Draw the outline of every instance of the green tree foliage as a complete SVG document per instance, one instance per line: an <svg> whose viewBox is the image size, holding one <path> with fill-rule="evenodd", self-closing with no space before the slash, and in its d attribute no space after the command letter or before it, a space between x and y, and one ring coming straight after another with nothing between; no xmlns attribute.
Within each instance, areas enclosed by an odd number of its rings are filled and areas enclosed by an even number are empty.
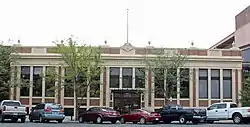
<svg viewBox="0 0 250 127"><path fill-rule="evenodd" d="M0 44L0 101L5 99L9 99L9 98L11 95L10 89L12 88L25 86L29 85L29 82L25 80L17 80L17 69L15 66L16 63L17 65L17 60L19 57L15 50L15 47L10 46L6 46L2 44Z"/></svg>
<svg viewBox="0 0 250 127"><path fill-rule="evenodd" d="M165 104L169 103L170 96L171 97L175 97L177 91L176 90L178 83L176 82L189 81L189 70L188 72L180 68L183 68L187 60L187 56L182 54L181 53L178 49L160 49L162 50L156 52L156 57L152 56L146 55L145 61L147 68L151 70L155 78L155 87L153 91L156 93L162 93L164 97L165 103ZM179 69L179 75L177 75L177 69ZM180 77L181 74L181 79Z"/></svg>
<svg viewBox="0 0 250 127"><path fill-rule="evenodd" d="M85 45L79 45L79 41L78 41L71 38L58 42L56 42L56 52L60 54L65 65L67 69L65 76L61 77L64 79L63 87L66 88L70 88L74 90L74 97L76 101L76 108L75 106L76 112L75 110L74 115L76 120L78 117L78 112L80 107L83 102L83 98L88 93L86 92L90 91L90 93L99 93L99 89L96 89L91 92L88 88L94 85L98 84L100 85L100 75L102 71L102 64L103 62L101 58L101 52L100 47L97 47ZM52 75L56 75L54 70L54 72L46 75L46 80L53 80L54 76Z"/></svg>
<svg viewBox="0 0 250 127"><path fill-rule="evenodd" d="M11 69L10 65L12 61L11 55L12 51L11 47L8 47L1 44L0 47L0 100L7 99L9 98L10 91L9 87L10 79L11 75L10 74Z"/></svg>
<svg viewBox="0 0 250 127"><path fill-rule="evenodd" d="M241 98L240 102L242 103L242 106L250 106L250 78L247 78L244 83L244 86L241 92L240 91Z"/></svg>

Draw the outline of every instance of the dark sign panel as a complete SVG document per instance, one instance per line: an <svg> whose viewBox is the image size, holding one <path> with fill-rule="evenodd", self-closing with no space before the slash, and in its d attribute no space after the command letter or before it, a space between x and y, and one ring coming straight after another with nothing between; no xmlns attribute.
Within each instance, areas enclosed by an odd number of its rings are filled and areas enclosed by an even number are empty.
<svg viewBox="0 0 250 127"><path fill-rule="evenodd" d="M243 61L246 62L250 62L250 48L246 49L245 48L242 52Z"/></svg>
<svg viewBox="0 0 250 127"><path fill-rule="evenodd" d="M244 79L245 79L249 77L250 77L250 65L249 64L247 65L243 65L243 70L242 68Z"/></svg>

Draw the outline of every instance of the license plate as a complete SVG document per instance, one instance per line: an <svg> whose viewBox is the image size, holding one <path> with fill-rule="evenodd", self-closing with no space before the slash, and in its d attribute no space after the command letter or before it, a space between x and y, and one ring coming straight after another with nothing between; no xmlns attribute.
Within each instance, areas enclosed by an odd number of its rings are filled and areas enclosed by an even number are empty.
<svg viewBox="0 0 250 127"><path fill-rule="evenodd" d="M53 114L60 114L57 112L53 112Z"/></svg>
<svg viewBox="0 0 250 127"><path fill-rule="evenodd" d="M19 115L16 113L12 114L15 115Z"/></svg>
<svg viewBox="0 0 250 127"><path fill-rule="evenodd" d="M159 118L155 118L155 120L159 120Z"/></svg>

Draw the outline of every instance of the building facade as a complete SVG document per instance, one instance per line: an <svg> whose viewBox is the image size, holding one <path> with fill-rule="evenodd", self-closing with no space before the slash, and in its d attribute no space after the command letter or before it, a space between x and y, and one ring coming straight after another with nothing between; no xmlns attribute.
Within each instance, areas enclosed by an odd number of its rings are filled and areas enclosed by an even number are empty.
<svg viewBox="0 0 250 127"><path fill-rule="evenodd" d="M95 106L122 107L130 104L134 104L144 108L158 109L164 105L163 93L154 92L155 86L160 84L155 84L156 79L150 70L146 70L143 61L146 54L148 55L155 56L154 51L163 49L159 48L155 48L150 46L146 47L135 47L127 43L120 47L116 47L102 46L102 55L105 62L103 72L100 76L100 84L97 86L100 92L93 94L89 92L87 93L81 106L82 110L85 110L90 107ZM240 50L232 49L193 49L177 49L182 53L188 56L188 60L185 62L185 66L179 69L186 69L189 73L189 82L178 82L177 89L176 87L177 94L169 99L174 103L183 105L186 107L206 107L212 103L226 101L233 101L238 103L240 98L239 94L242 84L242 59ZM51 91L50 88L55 86L58 87L62 86L64 82L61 78L62 76L67 74L66 65L64 66L60 54L54 53L54 47L34 47L16 46L16 49L21 57L15 65L12 65L15 70L11 78L19 80L25 79L30 81L30 87L14 88L11 89L11 99L16 99L20 101L29 108L39 103L46 102L55 102L64 105L66 111L73 110L75 104L72 90L64 88L60 91ZM46 70L51 67L54 67L59 76L55 82L46 81L46 79L39 76L41 73L46 74ZM143 70L144 80L140 79L142 73L138 73L139 69ZM164 49L168 51L172 49ZM178 73L179 68L176 72Z"/></svg>

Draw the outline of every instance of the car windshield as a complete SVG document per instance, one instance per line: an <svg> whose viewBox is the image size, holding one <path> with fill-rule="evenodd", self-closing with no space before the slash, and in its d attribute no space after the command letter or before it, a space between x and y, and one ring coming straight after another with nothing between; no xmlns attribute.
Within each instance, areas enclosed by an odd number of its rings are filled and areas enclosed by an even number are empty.
<svg viewBox="0 0 250 127"><path fill-rule="evenodd" d="M10 106L21 106L19 102L13 102L9 101L11 102L3 102L2 106L3 105Z"/></svg>
<svg viewBox="0 0 250 127"><path fill-rule="evenodd" d="M63 108L62 107L60 104L50 103L52 104L46 104L45 108L51 109L55 109L59 110Z"/></svg>
<svg viewBox="0 0 250 127"><path fill-rule="evenodd" d="M102 111L116 111L114 109L110 108L102 108Z"/></svg>

